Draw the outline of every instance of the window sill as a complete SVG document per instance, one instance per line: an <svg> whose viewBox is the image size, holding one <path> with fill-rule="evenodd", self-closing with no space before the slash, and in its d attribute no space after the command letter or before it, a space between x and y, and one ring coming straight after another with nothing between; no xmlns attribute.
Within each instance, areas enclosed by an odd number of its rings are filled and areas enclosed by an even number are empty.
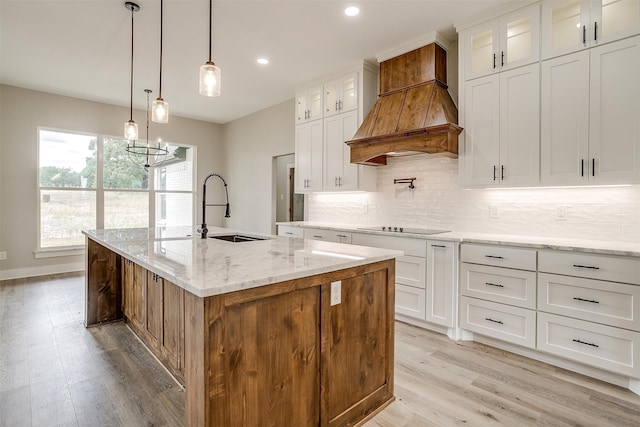
<svg viewBox="0 0 640 427"><path fill-rule="evenodd" d="M84 255L85 250L84 247L80 247L76 248L52 249L42 249L34 251L34 256L36 259L47 258L61 257L72 256Z"/></svg>

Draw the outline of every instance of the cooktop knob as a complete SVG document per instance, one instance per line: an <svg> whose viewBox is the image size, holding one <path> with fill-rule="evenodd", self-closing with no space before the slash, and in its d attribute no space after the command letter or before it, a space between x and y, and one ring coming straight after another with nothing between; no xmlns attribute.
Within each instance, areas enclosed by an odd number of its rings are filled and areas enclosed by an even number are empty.
<svg viewBox="0 0 640 427"><path fill-rule="evenodd" d="M403 228L401 226L399 229L400 232L403 232Z"/></svg>
<svg viewBox="0 0 640 427"><path fill-rule="evenodd" d="M385 231L386 229L386 228L384 225L382 228L382 231Z"/></svg>
<svg viewBox="0 0 640 427"><path fill-rule="evenodd" d="M397 232L398 231L398 227L394 227L394 231Z"/></svg>

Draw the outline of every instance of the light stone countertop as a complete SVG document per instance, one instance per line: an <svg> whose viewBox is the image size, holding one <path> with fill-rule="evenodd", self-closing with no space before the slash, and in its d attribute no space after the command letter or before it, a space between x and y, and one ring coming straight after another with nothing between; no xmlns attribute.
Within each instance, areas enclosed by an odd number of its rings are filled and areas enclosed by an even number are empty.
<svg viewBox="0 0 640 427"><path fill-rule="evenodd" d="M208 235L240 234L267 238L266 240L235 243L211 238L201 239L198 233L187 227L176 227L168 228L159 227L148 229L83 230L83 234L102 245L170 281L199 297L205 297L282 282L395 258L403 255L402 251L384 249L250 233L224 228L210 227Z"/></svg>
<svg viewBox="0 0 640 427"><path fill-rule="evenodd" d="M351 232L389 236L396 236L432 240L455 241L463 243L494 244L544 249L583 252L610 255L640 257L640 242L604 241L598 240L545 237L526 235L514 235L456 231L432 235L426 235L407 233L392 233L379 231L363 230L358 226L354 225L300 221L294 222L278 222L277 225L281 225Z"/></svg>

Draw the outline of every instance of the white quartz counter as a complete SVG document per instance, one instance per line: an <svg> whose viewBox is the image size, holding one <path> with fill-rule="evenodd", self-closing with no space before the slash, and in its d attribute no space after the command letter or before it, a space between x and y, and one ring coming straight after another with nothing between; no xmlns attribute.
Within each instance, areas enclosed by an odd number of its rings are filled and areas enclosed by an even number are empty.
<svg viewBox="0 0 640 427"><path fill-rule="evenodd" d="M374 248L352 245L246 233L224 228L210 227L209 236L239 233L252 236L267 237L267 240L235 243L209 238L204 240L190 228L181 227L167 228L158 227L149 229L84 230L83 234L102 245L200 297L205 297L257 287L395 258L404 254L400 251Z"/></svg>
<svg viewBox="0 0 640 427"><path fill-rule="evenodd" d="M440 234L428 235L405 233L391 233L379 231L364 230L355 225L338 224L301 221L294 222L279 222L278 225L293 226L300 227L383 235L401 236L422 239L452 241L471 243L508 245L541 249L546 249L587 252L603 254L623 256L640 257L640 242L603 241L599 240L541 237L526 235L513 235L455 231Z"/></svg>

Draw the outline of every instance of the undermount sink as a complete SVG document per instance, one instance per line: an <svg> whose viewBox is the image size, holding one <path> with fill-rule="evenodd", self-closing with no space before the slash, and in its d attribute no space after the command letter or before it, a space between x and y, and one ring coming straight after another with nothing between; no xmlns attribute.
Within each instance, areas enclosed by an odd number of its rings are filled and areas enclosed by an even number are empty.
<svg viewBox="0 0 640 427"><path fill-rule="evenodd" d="M227 241L235 243L242 242L259 241L263 240L267 240L267 238L235 234L230 235L220 235L208 236L209 238Z"/></svg>

